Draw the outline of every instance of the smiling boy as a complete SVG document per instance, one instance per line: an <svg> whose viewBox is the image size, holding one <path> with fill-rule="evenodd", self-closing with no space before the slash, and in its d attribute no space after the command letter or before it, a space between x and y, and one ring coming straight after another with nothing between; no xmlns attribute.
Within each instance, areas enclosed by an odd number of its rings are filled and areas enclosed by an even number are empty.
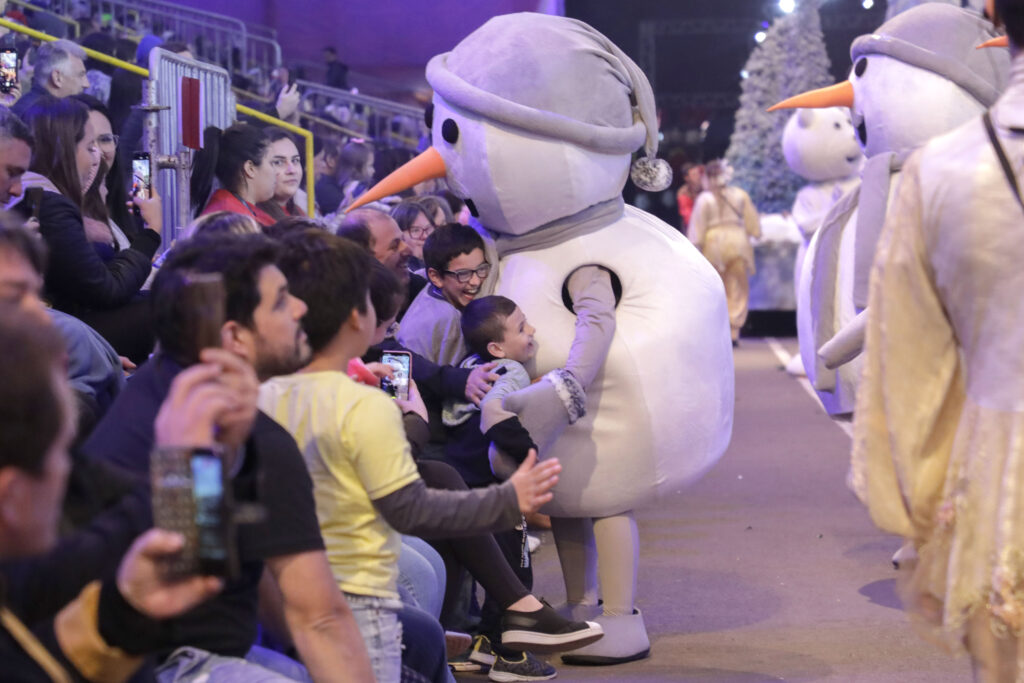
<svg viewBox="0 0 1024 683"><path fill-rule="evenodd" d="M404 346L436 363L444 365L458 365L468 353L460 326L461 312L477 295L492 266L485 258L483 238L471 227L452 223L441 226L428 237L423 248L424 259L430 284L417 295L402 320L397 340Z"/></svg>

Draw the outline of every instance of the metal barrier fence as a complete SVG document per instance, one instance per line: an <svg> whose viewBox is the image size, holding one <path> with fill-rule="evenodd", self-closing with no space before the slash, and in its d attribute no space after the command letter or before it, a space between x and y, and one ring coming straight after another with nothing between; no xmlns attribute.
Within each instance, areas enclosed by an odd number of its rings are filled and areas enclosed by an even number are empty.
<svg viewBox="0 0 1024 683"><path fill-rule="evenodd" d="M276 33L268 27L258 27L252 31L242 21L232 17L176 4L162 0L94 0L99 12L110 14L116 23L136 29L158 27L174 32L178 39L191 43L200 57L228 68L246 72L252 67L268 70L281 64L281 47L276 41ZM73 0L53 0L54 12L71 15Z"/></svg>
<svg viewBox="0 0 1024 683"><path fill-rule="evenodd" d="M306 158L305 163L305 176L307 199L307 213L313 216L315 208L313 134L309 131L245 106L235 104L234 109L239 113L259 120L265 123L279 127L304 138ZM88 56L100 61L149 78L149 70L88 48L83 48ZM23 34L38 40L48 42L57 40L57 38L6 19L0 17L0 27ZM163 195L165 204L182 201L179 195ZM234 102L229 83L226 93L232 103ZM176 59L183 62L188 61L171 54ZM187 188L188 184L179 182L179 186ZM177 103L177 92L175 91L173 102ZM213 68L207 65L198 65ZM187 190L185 194L187 203Z"/></svg>
<svg viewBox="0 0 1024 683"><path fill-rule="evenodd" d="M323 118L338 119L341 112L346 109L349 120L340 121L344 127L377 141L383 141L394 146L415 150L420 136L425 130L424 109L330 87L322 84L298 79L298 84L302 93L302 102L300 109Z"/></svg>
<svg viewBox="0 0 1024 683"><path fill-rule="evenodd" d="M154 173L153 181L163 199L164 225L175 227L163 233L164 246L168 247L179 235L175 234L191 222L189 183L193 152L182 144L180 125L182 114L179 98L182 77L199 79L201 86L201 126L215 126L224 130L236 120L235 97L231 90L231 79L227 71L219 67L184 58L162 49L155 49L150 53L148 91L146 95L147 115L145 130L146 149L150 153L154 171L158 169L173 169L175 173Z"/></svg>

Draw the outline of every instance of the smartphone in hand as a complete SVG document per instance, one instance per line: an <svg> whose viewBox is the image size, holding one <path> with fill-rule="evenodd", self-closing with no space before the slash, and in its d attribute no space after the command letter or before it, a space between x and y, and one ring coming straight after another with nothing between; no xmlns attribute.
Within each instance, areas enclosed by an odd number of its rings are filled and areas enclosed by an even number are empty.
<svg viewBox="0 0 1024 683"><path fill-rule="evenodd" d="M411 375L411 353L407 351L385 351L382 355L381 362L393 368L393 376L381 378L381 389L393 397L402 400L409 400L409 383Z"/></svg>
<svg viewBox="0 0 1024 683"><path fill-rule="evenodd" d="M133 198L149 199L151 197L152 177L151 170L151 158L148 152L137 152L133 154L132 163L132 185L131 194Z"/></svg>
<svg viewBox="0 0 1024 683"><path fill-rule="evenodd" d="M236 576L238 572L237 555L231 537L230 483L225 474L223 458L219 454L207 449L192 449L159 449L152 455L151 466L152 500L154 524L157 528L181 533L185 540L183 549L174 555L163 559L160 566L164 576L170 580L198 574L229 577Z"/></svg>
<svg viewBox="0 0 1024 683"><path fill-rule="evenodd" d="M16 50L11 48L0 49L0 93L6 94L11 92L18 84L18 55Z"/></svg>

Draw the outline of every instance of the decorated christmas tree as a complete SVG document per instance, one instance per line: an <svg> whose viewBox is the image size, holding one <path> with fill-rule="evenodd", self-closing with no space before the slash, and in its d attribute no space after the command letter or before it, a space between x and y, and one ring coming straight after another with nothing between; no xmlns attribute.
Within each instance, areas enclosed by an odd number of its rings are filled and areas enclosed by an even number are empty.
<svg viewBox="0 0 1024 683"><path fill-rule="evenodd" d="M831 84L830 65L824 42L816 0L800 0L792 13L778 17L767 31L765 39L755 47L745 66L739 108L736 114L734 130L726 156L735 171L733 182L747 191L760 211L764 213L779 212L790 208L798 190L805 182L788 168L782 153L781 140L784 127L792 112L783 110L769 113L765 110L777 102L802 92Z"/></svg>

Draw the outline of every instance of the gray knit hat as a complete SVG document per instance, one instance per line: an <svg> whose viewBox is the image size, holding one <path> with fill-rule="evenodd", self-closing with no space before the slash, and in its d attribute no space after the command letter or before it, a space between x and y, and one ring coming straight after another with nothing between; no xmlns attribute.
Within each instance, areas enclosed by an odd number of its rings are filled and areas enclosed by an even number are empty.
<svg viewBox="0 0 1024 683"><path fill-rule="evenodd" d="M983 42L998 35L991 23L975 13L944 3L925 2L902 13L885 23L874 33L861 36L851 44L851 57L854 63L860 58L874 54L886 55L906 63L935 73L951 81L969 93L984 106L991 106L1005 87L1008 74L1009 58L1007 50L975 49Z"/></svg>
<svg viewBox="0 0 1024 683"><path fill-rule="evenodd" d="M446 102L485 118L536 135L569 142L594 151L609 154L630 154L643 145L647 157L638 161L659 166L656 156L658 144L657 118L653 93L649 81L636 64L606 37L582 21L537 13L519 13L496 16L465 38L452 51L434 57L427 65L426 76L431 86ZM664 175L664 168L653 172ZM668 169L667 186L672 174Z"/></svg>

